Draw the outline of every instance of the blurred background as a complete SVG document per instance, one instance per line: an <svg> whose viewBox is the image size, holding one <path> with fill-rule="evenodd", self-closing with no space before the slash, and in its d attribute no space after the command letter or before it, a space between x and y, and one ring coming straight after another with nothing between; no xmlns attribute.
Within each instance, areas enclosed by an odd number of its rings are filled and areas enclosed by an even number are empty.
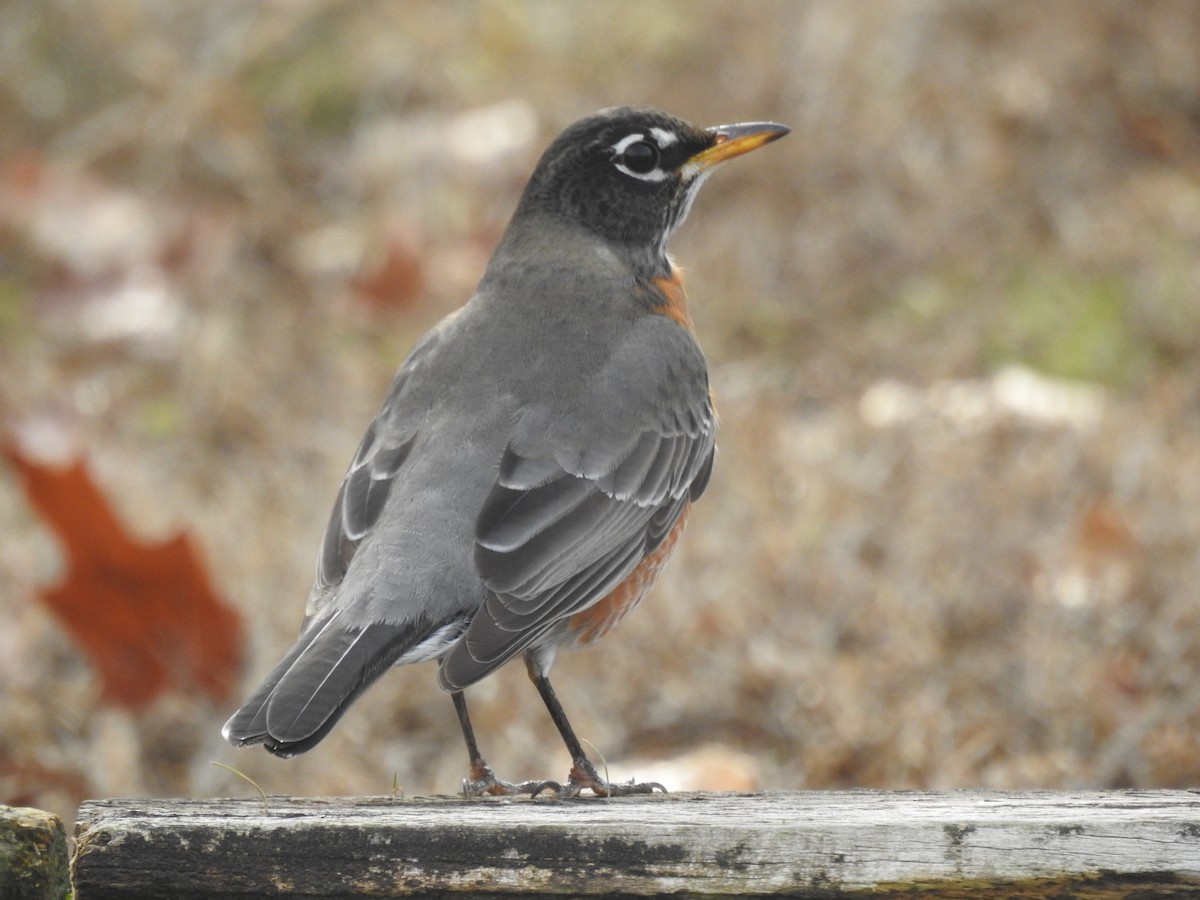
<svg viewBox="0 0 1200 900"><path fill-rule="evenodd" d="M1200 4L1187 0L805 2L210 2L10 0L0 7L0 414L6 460L0 464L0 802L42 806L67 816L88 796L252 796L253 788L209 761L236 766L273 794L454 793L467 767L452 707L429 664L388 673L314 752L290 762L224 745L218 727L296 636L325 520L343 472L396 367L419 334L467 299L541 150L565 125L605 105L653 104L702 125L774 118L794 133L713 178L675 241L722 417L714 479L657 591L606 642L558 659L555 684L577 728L618 777L658 778L673 788L1194 787L1200 780ZM484 752L500 776L563 778L570 763L519 664L468 692ZM205 606L171 588L120 590L124 574L73 559L63 521L110 535L104 503L136 547L161 548L183 532L210 584ZM75 482L39 503L34 487L79 457L102 504ZM48 602L70 580L76 603Z"/></svg>

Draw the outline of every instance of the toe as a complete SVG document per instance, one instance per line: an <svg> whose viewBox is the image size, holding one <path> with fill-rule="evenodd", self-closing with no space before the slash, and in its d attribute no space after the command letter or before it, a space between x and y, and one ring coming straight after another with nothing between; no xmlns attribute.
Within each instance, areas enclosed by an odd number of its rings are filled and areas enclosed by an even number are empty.
<svg viewBox="0 0 1200 900"><path fill-rule="evenodd" d="M633 781L618 783L613 783L600 778L591 766L577 765L572 769L565 796L577 796L582 790L587 789L597 796L616 797L637 794L649 794L658 791L667 793L666 787L656 782L637 783Z"/></svg>

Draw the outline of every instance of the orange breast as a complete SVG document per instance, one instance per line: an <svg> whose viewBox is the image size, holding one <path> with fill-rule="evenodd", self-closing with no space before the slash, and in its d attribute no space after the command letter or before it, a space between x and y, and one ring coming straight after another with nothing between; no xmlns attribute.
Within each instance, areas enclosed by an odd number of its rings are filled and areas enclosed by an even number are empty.
<svg viewBox="0 0 1200 900"><path fill-rule="evenodd" d="M644 558L632 572L604 598L569 620L569 632L573 634L577 645L586 646L611 631L628 612L632 610L651 588L665 566L683 530L691 504L683 509L678 520L659 546Z"/></svg>
<svg viewBox="0 0 1200 900"><path fill-rule="evenodd" d="M694 328L688 309L681 271L673 266L669 276L654 278L651 282L651 289L654 295L654 311L675 321L690 331Z"/></svg>
<svg viewBox="0 0 1200 900"><path fill-rule="evenodd" d="M689 331L694 332L693 324L687 305L681 270L673 266L670 276L652 279L650 289L654 296L655 302L653 306L654 311L675 321ZM715 398L710 389L709 400L715 412Z"/></svg>

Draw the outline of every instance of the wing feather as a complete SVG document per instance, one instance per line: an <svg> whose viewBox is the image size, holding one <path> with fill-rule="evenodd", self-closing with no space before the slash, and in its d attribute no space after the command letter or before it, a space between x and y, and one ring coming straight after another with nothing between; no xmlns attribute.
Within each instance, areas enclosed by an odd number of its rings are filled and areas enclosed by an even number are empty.
<svg viewBox="0 0 1200 900"><path fill-rule="evenodd" d="M715 423L704 380L693 388L691 397L667 397L649 422L621 442L610 432L594 440L574 421L555 432L543 417L525 433L520 428L501 459L497 479L477 521L475 565L489 592L483 608L474 616L461 642L443 659L441 685L454 691L473 683L543 637L558 622L590 607L613 591L666 536L706 484L713 456ZM700 406L697 410L676 408L683 401Z"/></svg>
<svg viewBox="0 0 1200 900"><path fill-rule="evenodd" d="M393 485L410 453L415 440L415 433L386 437L379 434L379 419L369 427L339 490L326 529L318 562L317 592L325 591L341 582L359 546L379 520Z"/></svg>
<svg viewBox="0 0 1200 900"><path fill-rule="evenodd" d="M511 553L533 541L548 529L576 513L595 488L583 479L573 477L559 470L555 478L537 488L515 489L499 485L488 498L478 518L477 528L479 547L496 555Z"/></svg>

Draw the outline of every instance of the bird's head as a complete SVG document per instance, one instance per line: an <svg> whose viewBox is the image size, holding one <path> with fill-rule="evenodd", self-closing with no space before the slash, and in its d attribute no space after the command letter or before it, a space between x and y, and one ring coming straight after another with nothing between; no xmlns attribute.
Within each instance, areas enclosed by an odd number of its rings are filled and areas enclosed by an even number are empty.
<svg viewBox="0 0 1200 900"><path fill-rule="evenodd" d="M527 185L517 213L518 220L524 215L549 214L569 224L578 224L612 244L639 257L648 252L656 259L665 256L665 242L686 216L701 184L719 163L756 149L789 133L787 126L762 122L700 128L656 109L624 107L601 111L568 127L545 151Z"/></svg>

